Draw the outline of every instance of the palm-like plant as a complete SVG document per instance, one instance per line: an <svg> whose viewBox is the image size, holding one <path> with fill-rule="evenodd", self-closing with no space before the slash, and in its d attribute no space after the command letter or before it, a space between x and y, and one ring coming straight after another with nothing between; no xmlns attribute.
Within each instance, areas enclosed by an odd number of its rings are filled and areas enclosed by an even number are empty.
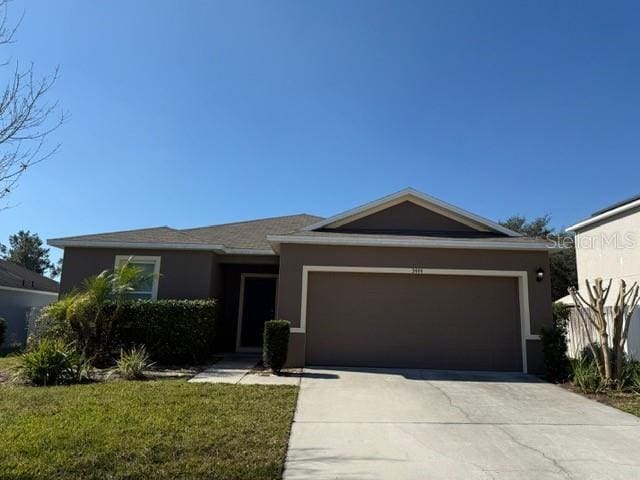
<svg viewBox="0 0 640 480"><path fill-rule="evenodd" d="M60 301L60 308L66 309L66 318L75 334L78 345L85 355L95 355L97 362L101 363L109 353L109 347L111 339L113 326L118 317L122 304L130 299L129 294L135 290L137 286L149 280L154 275L148 275L140 268L129 261L111 271L107 269L95 276L87 278L78 291Z"/></svg>

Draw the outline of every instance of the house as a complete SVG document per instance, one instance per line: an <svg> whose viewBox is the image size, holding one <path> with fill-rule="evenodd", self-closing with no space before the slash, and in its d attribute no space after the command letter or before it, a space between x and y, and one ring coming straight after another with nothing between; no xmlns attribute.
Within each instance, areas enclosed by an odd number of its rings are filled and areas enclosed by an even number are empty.
<svg viewBox="0 0 640 480"><path fill-rule="evenodd" d="M23 345L26 341L29 314L34 309L38 309L57 300L59 286L57 282L16 264L0 259L0 314L7 322L7 330L4 343L0 348L6 348L15 344Z"/></svg>
<svg viewBox="0 0 640 480"><path fill-rule="evenodd" d="M629 285L640 281L640 194L594 212L590 217L571 226L567 230L575 233L576 263L579 289L584 289L585 280L592 281L597 278L612 279L613 285L611 293L607 299L606 308L610 311L616 298L620 280L623 279ZM635 358L640 358L640 309L638 309L631 321L627 346L627 353ZM570 331L570 353L574 354L580 351L588 342L581 333L582 329L577 326ZM570 305L574 304L569 294L558 301ZM572 321L577 323L577 317Z"/></svg>
<svg viewBox="0 0 640 480"><path fill-rule="evenodd" d="M65 249L60 291L68 292L89 276L131 259L149 272L161 273L134 293L137 298L220 298L225 312L219 335L220 350L242 351L260 349L264 320L281 317L292 322L289 365L387 366L536 372L541 370L540 328L552 321L548 254L554 247L547 242L524 237L489 220L412 189L407 189L326 219L305 214L178 230L166 227L52 239L48 244Z"/></svg>
<svg viewBox="0 0 640 480"><path fill-rule="evenodd" d="M576 261L579 285L584 285L585 279L605 278L624 279L627 283L640 282L640 195L633 197L617 203L593 213L590 217L571 226L567 230L575 233Z"/></svg>

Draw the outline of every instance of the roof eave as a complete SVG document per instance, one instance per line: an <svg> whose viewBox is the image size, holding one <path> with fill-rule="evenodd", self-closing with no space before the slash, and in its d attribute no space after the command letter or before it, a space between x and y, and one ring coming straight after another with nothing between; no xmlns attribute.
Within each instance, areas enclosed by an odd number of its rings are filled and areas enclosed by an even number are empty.
<svg viewBox="0 0 640 480"><path fill-rule="evenodd" d="M532 242L523 242L519 243L509 242L486 241L477 239L413 239L403 238L393 239L373 237L369 239L342 237L338 238L325 236L321 237L296 236L292 235L288 236L274 235L266 237L274 249L274 251L279 252L281 244L333 245L340 246L402 247L423 248L442 248L465 249L531 251L545 251L549 252L562 250L562 247L544 243Z"/></svg>
<svg viewBox="0 0 640 480"><path fill-rule="evenodd" d="M599 222L608 218L640 206L640 200L634 201L616 208L577 223L567 228L566 227L566 231L576 232L581 229L593 224Z"/></svg>
<svg viewBox="0 0 640 480"><path fill-rule="evenodd" d="M46 241L48 245L59 248L73 247L82 248L124 248L141 249L164 250L186 250L209 251L219 254L238 255L275 255L272 249L258 249L229 247L218 244L165 243L151 242L124 242L75 240L63 239L50 239Z"/></svg>
<svg viewBox="0 0 640 480"><path fill-rule="evenodd" d="M41 294L43 295L58 296L60 293L48 290L43 290L32 288L23 288L0 285L0 290L12 291L26 293Z"/></svg>

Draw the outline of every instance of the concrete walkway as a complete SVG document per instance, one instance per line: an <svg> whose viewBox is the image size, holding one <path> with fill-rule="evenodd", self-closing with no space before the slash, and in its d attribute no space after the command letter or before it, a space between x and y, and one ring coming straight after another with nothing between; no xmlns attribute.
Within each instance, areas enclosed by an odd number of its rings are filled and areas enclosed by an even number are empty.
<svg viewBox="0 0 640 480"><path fill-rule="evenodd" d="M640 478L640 419L527 376L516 374L476 374L419 370L375 369L321 369L305 368L303 375L297 409L291 435L284 475L285 480L353 479L506 480L590 480Z"/></svg>
<svg viewBox="0 0 640 480"><path fill-rule="evenodd" d="M219 383L236 384L240 382L258 362L257 357L228 357L214 364L210 367L193 377L189 382L196 383Z"/></svg>
<svg viewBox="0 0 640 480"><path fill-rule="evenodd" d="M251 370L259 363L259 358L254 356L245 357L243 356L231 356L225 358L203 371L193 377L189 382L194 383L217 383L232 384L255 385L299 385L301 377L301 370L297 370L284 375L278 376L266 371L258 372Z"/></svg>

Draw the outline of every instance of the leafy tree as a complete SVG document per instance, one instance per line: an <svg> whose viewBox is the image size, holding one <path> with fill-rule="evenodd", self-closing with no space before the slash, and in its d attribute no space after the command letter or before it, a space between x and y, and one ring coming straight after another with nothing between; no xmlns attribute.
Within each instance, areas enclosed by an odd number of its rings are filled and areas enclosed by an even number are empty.
<svg viewBox="0 0 640 480"><path fill-rule="evenodd" d="M553 229L549 227L549 224L551 219L550 215L547 214L543 216L532 219L534 220L528 221L525 216L515 215L500 223L503 226L517 232L529 237L540 238L546 238L553 233Z"/></svg>
<svg viewBox="0 0 640 480"><path fill-rule="evenodd" d="M48 93L57 79L57 70L50 76L38 77L35 73L32 64L28 63L24 66L16 62L13 66L8 53L7 58L0 59L0 68L11 69L1 77L5 82L4 86L0 86L0 203L2 203L11 192L20 178L29 167L46 159L56 151L59 146L47 146L45 141L48 135L63 123L64 116L61 112L58 116L58 108L56 104L47 102ZM14 42L14 38L20 21L13 25L8 22L8 5L11 0L0 0L0 47L6 47Z"/></svg>
<svg viewBox="0 0 640 480"><path fill-rule="evenodd" d="M0 244L0 258L22 266L30 270L40 274L44 274L49 271L52 276L56 276L58 271L56 266L49 260L49 249L44 247L42 241L38 235L29 231L20 230L17 234L9 236L9 247Z"/></svg>
<svg viewBox="0 0 640 480"><path fill-rule="evenodd" d="M552 296L554 301L567 295L568 287L577 285L577 274L575 248L572 242L563 242L567 248L550 254L550 273ZM523 216L515 215L499 223L503 226L529 237L557 240L572 238L570 234L558 232L550 226L551 216L547 214L530 220Z"/></svg>

